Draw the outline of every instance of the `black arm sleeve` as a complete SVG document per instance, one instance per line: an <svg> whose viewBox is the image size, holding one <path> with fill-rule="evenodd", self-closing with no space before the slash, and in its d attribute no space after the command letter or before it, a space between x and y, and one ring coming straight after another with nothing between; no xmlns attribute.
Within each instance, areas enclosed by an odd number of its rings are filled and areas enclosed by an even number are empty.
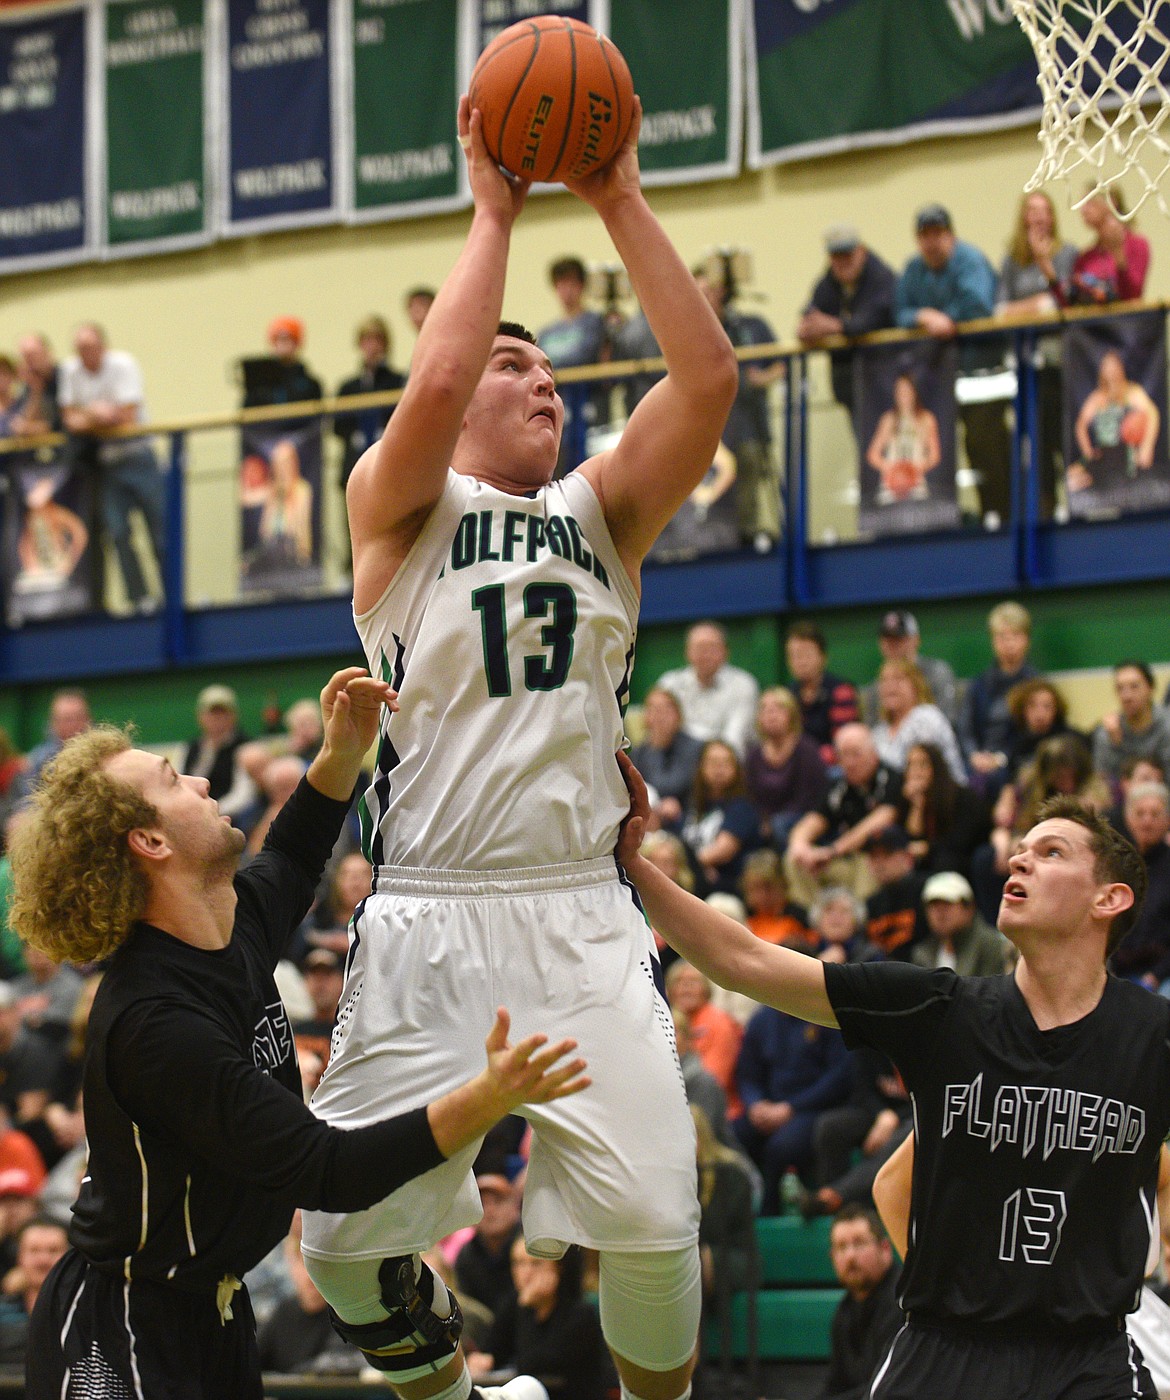
<svg viewBox="0 0 1170 1400"><path fill-rule="evenodd" d="M237 931L260 934L267 944L273 965L282 956L291 934L307 914L326 864L339 837L351 804L333 800L318 792L305 777L273 821L261 852L236 876L237 910Z"/></svg>
<svg viewBox="0 0 1170 1400"><path fill-rule="evenodd" d="M345 1132L319 1121L301 1099L244 1058L216 1022L179 1003L154 1002L132 1006L113 1025L106 1049L110 1086L121 1107L140 1127L220 1172L228 1171L249 1185L269 1191L305 1209L350 1212L367 1208L409 1180L444 1162L423 1107L374 1125Z"/></svg>

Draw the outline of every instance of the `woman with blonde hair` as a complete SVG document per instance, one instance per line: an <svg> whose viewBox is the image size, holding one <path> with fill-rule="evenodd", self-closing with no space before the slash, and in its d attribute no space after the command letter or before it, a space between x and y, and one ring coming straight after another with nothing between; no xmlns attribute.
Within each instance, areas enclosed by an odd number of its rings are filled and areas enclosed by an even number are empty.
<svg viewBox="0 0 1170 1400"><path fill-rule="evenodd" d="M956 783L965 787L967 777L956 735L945 715L933 702L929 686L919 667L907 659L896 658L886 660L879 671L877 685L881 721L871 733L881 761L900 772L904 769L909 751L915 745L932 744L940 750Z"/></svg>
<svg viewBox="0 0 1170 1400"><path fill-rule="evenodd" d="M701 1211L699 1236L704 1298L710 1302L748 1286L755 1257L755 1231L752 1192L752 1180L740 1154L718 1140L706 1115L697 1105L691 1105L691 1114L695 1124L699 1203Z"/></svg>
<svg viewBox="0 0 1170 1400"><path fill-rule="evenodd" d="M803 814L820 806L828 789L827 771L816 743L804 734L800 706L792 692L782 685L763 690L757 706L757 741L748 745L743 762L748 797L764 820L766 830L778 850L783 854L790 830Z"/></svg>

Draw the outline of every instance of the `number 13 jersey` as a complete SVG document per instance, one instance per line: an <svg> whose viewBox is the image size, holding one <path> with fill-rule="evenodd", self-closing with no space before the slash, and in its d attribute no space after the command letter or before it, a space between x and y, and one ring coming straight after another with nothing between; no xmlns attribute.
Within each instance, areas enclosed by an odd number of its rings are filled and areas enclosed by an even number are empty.
<svg viewBox="0 0 1170 1400"><path fill-rule="evenodd" d="M371 671L398 689L400 712L384 715L374 777L359 805L364 851L375 866L476 870L512 869L594 859L611 853L629 801L613 755L621 747L638 612L638 594L617 553L593 488L577 473L527 496L514 496L450 471L445 488L411 550L377 604L355 619Z"/></svg>

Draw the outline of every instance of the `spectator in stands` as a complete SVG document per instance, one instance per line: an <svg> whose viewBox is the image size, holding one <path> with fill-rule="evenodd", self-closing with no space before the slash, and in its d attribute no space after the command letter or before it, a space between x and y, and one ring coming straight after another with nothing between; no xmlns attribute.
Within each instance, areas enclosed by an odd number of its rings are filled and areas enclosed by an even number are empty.
<svg viewBox="0 0 1170 1400"><path fill-rule="evenodd" d="M872 738L881 760L892 768L903 770L909 749L914 745L931 744L942 753L952 777L957 784L966 786L967 776L958 741L950 724L939 707L930 700L930 689L923 674L911 660L892 659L884 662L878 676L878 693L881 722L872 729Z"/></svg>
<svg viewBox="0 0 1170 1400"><path fill-rule="evenodd" d="M295 701L288 709L284 717L287 740L286 751L308 764L317 756L323 741L323 726L318 702L307 697Z"/></svg>
<svg viewBox="0 0 1170 1400"><path fill-rule="evenodd" d="M514 1302L516 1291L511 1272L511 1249L520 1232L520 1192L504 1172L502 1164L481 1158L476 1165L476 1183L484 1212L473 1232L460 1249L455 1261L455 1277L459 1289L484 1305L494 1317Z"/></svg>
<svg viewBox="0 0 1170 1400"><path fill-rule="evenodd" d="M361 1353L334 1332L327 1303L310 1278L301 1255L301 1217L298 1209L283 1245L283 1257L292 1285L292 1293L280 1301L258 1333L261 1369L285 1374L308 1373L357 1374L363 1364Z"/></svg>
<svg viewBox="0 0 1170 1400"><path fill-rule="evenodd" d="M6 354L0 352L0 439L15 435L11 426L18 394L19 373L16 361Z"/></svg>
<svg viewBox="0 0 1170 1400"><path fill-rule="evenodd" d="M1060 238L1055 206L1044 191L1034 191L1021 197L1015 229L1001 268L996 297L996 313L1001 316L1036 317L1055 310L1070 279L1077 254L1076 248ZM1050 516L1054 502L1056 481L1063 469L1063 416L1062 345L1059 335L1047 335L1039 337L1037 375L1039 440L1036 449L1042 515Z"/></svg>
<svg viewBox="0 0 1170 1400"><path fill-rule="evenodd" d="M672 882L693 893L695 888L695 880L686 848L675 834L660 829L647 833L640 852L652 864L662 871ZM652 930L661 967L664 974L679 957L675 952L656 931Z"/></svg>
<svg viewBox="0 0 1170 1400"><path fill-rule="evenodd" d="M745 1159L717 1136L701 1107L693 1102L690 1108L695 1125L700 1215L699 1239L704 1301L717 1307L721 1300L748 1286L756 1251L753 1203L753 1185Z"/></svg>
<svg viewBox="0 0 1170 1400"><path fill-rule="evenodd" d="M876 888L866 901L864 929L868 941L885 956L906 960L914 944L923 936L925 929L921 911L921 896L927 875L917 868L909 835L903 827L895 823L871 837L865 847Z"/></svg>
<svg viewBox="0 0 1170 1400"><path fill-rule="evenodd" d="M684 728L694 737L702 741L720 739L742 756L754 726L759 694L758 682L748 671L730 664L726 632L719 624L708 620L693 625L687 633L685 645L686 667L664 672L656 684L675 696L681 708Z"/></svg>
<svg viewBox="0 0 1170 1400"><path fill-rule="evenodd" d="M757 740L748 745L744 765L748 796L764 820L771 841L780 853L785 849L790 831L803 814L818 806L823 801L828 789L827 771L816 743L802 732L803 725L799 703L786 687L767 688L761 695L757 709L756 726Z"/></svg>
<svg viewBox="0 0 1170 1400"><path fill-rule="evenodd" d="M968 787L956 783L941 751L931 744L914 744L907 752L901 790L896 802L897 821L910 837L910 849L918 869L927 873L937 870L955 869L967 875L974 851L987 841L991 830L990 809L984 799Z"/></svg>
<svg viewBox="0 0 1170 1400"><path fill-rule="evenodd" d="M1112 955L1110 965L1114 972L1155 989L1160 988L1170 979L1170 843L1170 791L1162 782L1131 785L1125 801L1126 826L1145 863L1148 881L1147 891L1136 921Z"/></svg>
<svg viewBox="0 0 1170 1400"><path fill-rule="evenodd" d="M1033 757L1038 746L1044 739L1074 732L1067 720L1067 703L1058 688L1045 678L1034 678L1017 684L1008 694L1007 703L1011 725L1008 735L1006 777L1008 781L1014 781L1023 765Z"/></svg>
<svg viewBox="0 0 1170 1400"><path fill-rule="evenodd" d="M19 341L19 372L23 387L16 400L8 429L15 436L36 436L59 431L62 425L58 396L59 371L48 340L40 333L30 333Z"/></svg>
<svg viewBox="0 0 1170 1400"><path fill-rule="evenodd" d="M54 1170L60 1161L80 1146L84 1147L85 1127L81 1101L81 1088L87 1030L90 1012L103 973L96 971L85 978L75 1004L64 1048L64 1054L41 1121L36 1124L36 1142L47 1167Z"/></svg>
<svg viewBox="0 0 1170 1400"><path fill-rule="evenodd" d="M762 1213L777 1214L780 1209L779 1183L788 1169L807 1174L811 1172L813 1135L818 1114L845 1101L851 1081L851 1057L838 1030L811 1025L765 1005L753 1015L746 1029L736 1068L736 1084L745 1112L733 1125L741 1143L761 1171L764 1183Z"/></svg>
<svg viewBox="0 0 1170 1400"><path fill-rule="evenodd" d="M928 968L949 967L960 976L997 976L1006 970L1010 944L976 909L973 889L968 881L956 872L939 872L928 878L922 894L929 936L911 950L911 961L918 966Z"/></svg>
<svg viewBox="0 0 1170 1400"><path fill-rule="evenodd" d="M857 691L850 682L827 671L827 645L822 631L814 622L802 621L789 626L785 643L786 663L800 708L804 733L819 745L822 760L830 767L836 762L834 746L838 730L859 718Z"/></svg>
<svg viewBox="0 0 1170 1400"><path fill-rule="evenodd" d="M827 229L823 237L829 266L815 286L798 325L797 334L802 343L812 348L829 336L855 337L893 325L896 276L892 269L866 245L853 225L838 222ZM830 353L830 373L834 398L853 415L853 351L834 348Z"/></svg>
<svg viewBox="0 0 1170 1400"><path fill-rule="evenodd" d="M144 390L141 372L135 359L127 352L109 349L104 329L94 323L85 323L75 332L75 354L61 365L58 394L64 427L74 438L74 448L83 462L96 468L102 521L116 552L128 602L135 611L152 611L157 605L149 594L142 566L131 538L131 512L137 508L145 522L157 569L161 572L164 550L165 484L148 438L105 439L107 430L141 424L145 418Z"/></svg>
<svg viewBox="0 0 1170 1400"><path fill-rule="evenodd" d="M1005 780L1011 736L1011 716L1008 707L1008 696L1013 687L1040 674L1028 661L1031 638L1031 617L1023 606L1013 601L997 604L988 615L988 626L995 663L970 682L965 695L960 735L974 781L980 789L994 796Z"/></svg>
<svg viewBox="0 0 1170 1400"><path fill-rule="evenodd" d="M934 202L920 209L914 219L919 253L908 262L898 282L895 303L895 323L906 328L917 327L940 339L952 339L961 323L994 315L997 276L986 255L972 244L957 239L948 210ZM959 415L963 424L967 458L980 477L981 510L986 518L990 512L1003 522L1009 515L1011 445L1003 399L960 404ZM959 354L963 372L972 374L999 367L1004 350L998 337L964 342Z"/></svg>
<svg viewBox="0 0 1170 1400"><path fill-rule="evenodd" d="M745 860L741 885L743 898L747 911L746 924L753 934L766 942L788 946L807 952L815 950L816 940L808 926L808 915L802 907L791 902L782 860L775 850L763 849L751 853Z"/></svg>
<svg viewBox="0 0 1170 1400"><path fill-rule="evenodd" d="M898 660L910 662L917 666L925 678L931 693L930 697L953 727L958 718L958 695L956 677L950 665L941 659L922 656L919 651L921 640L918 622L912 613L902 610L890 610L883 615L879 625L878 644L883 661ZM879 717L879 702L876 681L861 689L860 696L862 718L867 724L874 725Z"/></svg>
<svg viewBox="0 0 1170 1400"><path fill-rule="evenodd" d="M195 711L199 734L187 747L181 772L209 779L209 796L217 801L221 812L235 820L257 801L256 789L240 762L240 749L247 741L247 736L239 727L238 703L235 691L226 685L212 684L199 691Z"/></svg>
<svg viewBox="0 0 1170 1400"><path fill-rule="evenodd" d="M45 1179L43 1167L39 1163L35 1170L19 1167L8 1167L0 1171L0 1279L16 1267L19 1236L23 1227L40 1213L39 1190Z"/></svg>
<svg viewBox="0 0 1170 1400"><path fill-rule="evenodd" d="M56 1045L65 1047L84 984L83 975L71 966L55 963L41 949L25 944L23 954L26 971L12 980L11 984L23 1025Z"/></svg>
<svg viewBox="0 0 1170 1400"><path fill-rule="evenodd" d="M17 1242L15 1268L5 1277L0 1295L0 1366L23 1365L26 1358L29 1319L44 1281L68 1247L68 1235L64 1226L43 1216L33 1216L20 1230Z"/></svg>
<svg viewBox="0 0 1170 1400"><path fill-rule="evenodd" d="M358 374L342 382L337 391L337 398L401 389L405 383L405 376L389 364L391 337L389 327L383 317L372 315L365 318L357 328L356 343L360 358ZM353 468L361 454L380 437L393 411L392 405L334 414L333 431L343 444L341 483L343 493Z"/></svg>
<svg viewBox="0 0 1170 1400"><path fill-rule="evenodd" d="M735 1088L736 1066L744 1035L743 1029L733 1017L712 1003L712 985L706 977L691 965L680 959L675 961L665 973L665 985L668 1002L673 1012L677 1011L686 1015L693 1047L703 1065L714 1077L727 1096L730 1105L739 1103Z"/></svg>
<svg viewBox="0 0 1170 1400"><path fill-rule="evenodd" d="M862 1400L868 1396L874 1376L905 1319L896 1297L899 1270L894 1263L891 1246L874 1210L856 1205L844 1208L835 1218L830 1235L830 1253L835 1273L846 1292L832 1319L829 1371L819 1400Z"/></svg>
<svg viewBox="0 0 1170 1400"><path fill-rule="evenodd" d="M780 470L773 443L767 389L785 375L785 362L780 359L741 360L739 374L740 386L721 438L736 460L735 488L737 521L741 543L761 554L773 549L780 535ZM730 259L724 259L721 277L715 277L707 267L696 272L696 279L734 347L741 348L770 344L776 341L775 332L764 318L733 309L737 288L732 276Z"/></svg>
<svg viewBox="0 0 1170 1400"><path fill-rule="evenodd" d="M1128 659L1115 664L1113 674L1119 710L1104 717L1094 733L1092 744L1093 763L1096 770L1114 782L1119 778L1123 759L1130 757L1152 757L1165 771L1170 770L1170 712L1155 705L1154 677L1150 667L1143 661Z"/></svg>
<svg viewBox="0 0 1170 1400"><path fill-rule="evenodd" d="M348 951L349 927L359 903L368 896L371 890L373 870L370 863L360 851L348 853L338 860L329 876L326 894L314 914L314 924L305 931L306 946L329 949L343 959Z"/></svg>
<svg viewBox="0 0 1170 1400"><path fill-rule="evenodd" d="M1062 300L1068 304L1102 304L1117 301L1137 300L1142 297L1150 260L1150 246L1148 241L1120 217L1128 212L1124 194L1119 185L1111 184L1100 193L1091 195L1080 208L1081 218L1094 237L1094 243L1076 257L1070 277L1058 288Z"/></svg>
<svg viewBox="0 0 1170 1400"><path fill-rule="evenodd" d="M684 1012L674 1009L672 1015L676 1046L688 1104L701 1112L719 1141L734 1143L727 1120L727 1096L719 1082L703 1065L695 1049L691 1035L689 1019Z"/></svg>
<svg viewBox="0 0 1170 1400"><path fill-rule="evenodd" d="M51 700L45 740L29 752L23 771L15 781L18 800L27 795L37 783L46 764L59 753L66 740L89 729L93 721L85 693L77 689L62 689L55 692Z"/></svg>
<svg viewBox="0 0 1170 1400"><path fill-rule="evenodd" d="M299 968L313 1006L312 1017L292 1021L292 1028L300 1059L311 1054L319 1065L316 1074L318 1081L328 1063L331 1037L336 1022L338 1006L344 985L343 957L328 947L313 947L300 959Z"/></svg>
<svg viewBox="0 0 1170 1400"><path fill-rule="evenodd" d="M881 1166L913 1129L913 1109L908 1092L896 1068L884 1054L866 1045L853 1051L854 1071L850 1099L839 1108L826 1110L818 1120L814 1141L817 1189L805 1193L800 1202L800 1211L807 1219L819 1215L833 1215L848 1203L871 1203L873 1183Z"/></svg>
<svg viewBox="0 0 1170 1400"><path fill-rule="evenodd" d="M305 338L305 324L295 316L284 315L273 318L266 330L271 356L244 362L245 387L243 408L314 401L325 397L321 381L314 376L299 357Z"/></svg>
<svg viewBox="0 0 1170 1400"><path fill-rule="evenodd" d="M643 700L642 715L645 733L645 740L631 748L630 755L653 792L653 814L661 826L673 830L680 826L692 791L703 747L702 741L683 730L683 711L679 700L673 692L659 684L651 688Z"/></svg>
<svg viewBox="0 0 1170 1400"><path fill-rule="evenodd" d="M746 855L761 845L761 816L746 795L746 783L737 753L728 743L715 739L704 744L690 802L680 834L694 869L700 894L706 895L716 891L733 894L737 891Z"/></svg>
<svg viewBox="0 0 1170 1400"><path fill-rule="evenodd" d="M420 331L428 313L435 299L436 293L434 289L424 286L419 286L411 289L405 294L404 305L409 320L416 335Z"/></svg>
<svg viewBox="0 0 1170 1400"><path fill-rule="evenodd" d="M791 832L784 865L794 899L807 906L823 884L844 884L863 898L872 891L872 877L862 852L868 838L894 820L902 775L881 762L869 730L858 722L843 726L836 735L835 751L841 775L831 786L822 806L802 817Z"/></svg>
<svg viewBox="0 0 1170 1400"><path fill-rule="evenodd" d="M11 983L0 982L0 1105L8 1114L13 1125L35 1137L35 1125L41 1121L60 1073L65 1050L36 1032L25 1027L22 1021L15 991Z"/></svg>
<svg viewBox="0 0 1170 1400"><path fill-rule="evenodd" d="M559 1260L530 1256L520 1236L511 1245L511 1264L516 1293L515 1300L501 1308L489 1330L486 1350L470 1354L467 1365L475 1382L496 1370L502 1369L536 1377L557 1400L604 1400L609 1374L597 1311L581 1295L581 1251L574 1246Z"/></svg>
<svg viewBox="0 0 1170 1400"><path fill-rule="evenodd" d="M820 893L809 910L809 920L812 932L818 941L813 951L822 961L836 963L871 961L881 956L880 950L867 938L865 905L850 891L842 887L829 887Z"/></svg>
<svg viewBox="0 0 1170 1400"><path fill-rule="evenodd" d="M549 358L554 370L597 364L609 358L609 345L605 319L601 314L586 307L584 301L587 282L587 270L583 261L574 255L555 260L549 268L549 278L561 307L561 316L538 332L537 343ZM585 423L590 426L608 421L608 384L594 387L585 396ZM562 440L562 460L571 430L567 425ZM563 459L561 469L571 464Z"/></svg>
<svg viewBox="0 0 1170 1400"><path fill-rule="evenodd" d="M1142 756L1132 756L1123 760L1117 784L1120 790L1120 800L1111 807L1107 814L1112 825L1129 839L1133 839L1126 823L1124 808L1129 791L1138 784L1149 783L1167 784L1167 773L1154 759Z"/></svg>
<svg viewBox="0 0 1170 1400"><path fill-rule="evenodd" d="M290 755L275 758L266 768L260 783L265 805L249 835L241 858L246 859L259 853L272 822L296 789L306 771L307 766L300 758Z"/></svg>

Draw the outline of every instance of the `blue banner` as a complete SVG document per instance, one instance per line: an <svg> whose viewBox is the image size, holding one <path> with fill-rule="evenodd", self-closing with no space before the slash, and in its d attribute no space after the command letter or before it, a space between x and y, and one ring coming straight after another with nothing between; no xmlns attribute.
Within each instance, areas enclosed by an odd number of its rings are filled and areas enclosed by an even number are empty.
<svg viewBox="0 0 1170 1400"><path fill-rule="evenodd" d="M476 26L477 52L481 52L497 35L514 23L544 14L554 14L595 25L590 0L479 0L479 12Z"/></svg>
<svg viewBox="0 0 1170 1400"><path fill-rule="evenodd" d="M337 206L332 113L332 50L329 0L229 0L227 25L229 152L226 231L240 233L268 226L287 227L333 219Z"/></svg>
<svg viewBox="0 0 1170 1400"><path fill-rule="evenodd" d="M87 73L85 11L80 8L0 23L0 197L0 264L10 269L70 261L84 255L89 241L85 157L87 139L85 101Z"/></svg>

